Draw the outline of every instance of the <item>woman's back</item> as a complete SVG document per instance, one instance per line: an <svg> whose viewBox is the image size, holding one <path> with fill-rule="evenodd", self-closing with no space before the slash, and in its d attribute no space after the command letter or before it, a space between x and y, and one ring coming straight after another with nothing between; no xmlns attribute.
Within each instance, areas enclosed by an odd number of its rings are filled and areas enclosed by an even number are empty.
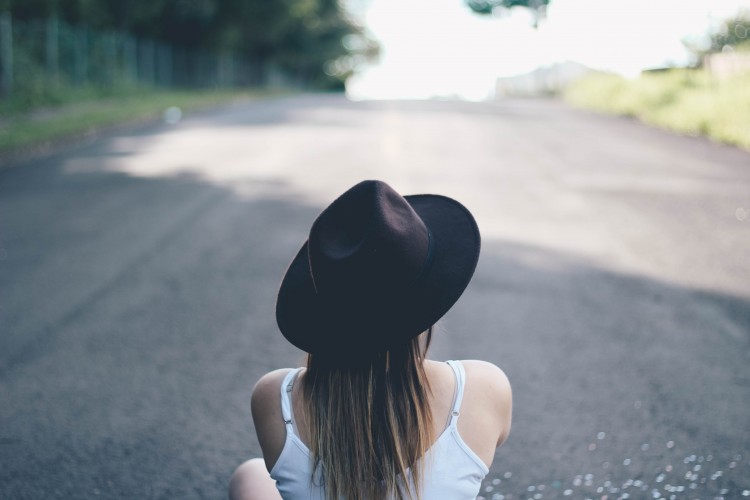
<svg viewBox="0 0 750 500"><path fill-rule="evenodd" d="M494 365L481 361L442 363L425 360L425 373L431 389L427 401L431 409L434 440L427 452L427 460L423 460L423 499L445 499L474 498L493 458L495 448L504 442L510 428L511 408L510 386L503 372ZM302 368L294 381L297 371L279 370L269 373L259 381L253 394L253 416L266 464L284 498L324 498L321 488L310 488L310 481L313 476L309 452L310 434L308 409L305 403L300 383L305 374ZM283 411L285 399L292 402L291 407ZM300 497L300 491L310 493Z"/></svg>
<svg viewBox="0 0 750 500"><path fill-rule="evenodd" d="M278 291L275 314L279 330L290 343L308 354L306 370L280 370L267 374L257 383L252 400L253 418L267 469L273 472L286 499L315 498L363 500L418 496L424 500L474 498L493 458L495 448L504 441L510 428L511 400L509 381L498 367L482 361L439 363L425 359L434 326L462 295L476 269L481 243L479 228L469 210L456 200L440 195L426 194L402 196L382 181L362 181L338 197L316 219L307 238L288 267ZM266 470L258 472L257 461L239 469L232 482L232 498L278 498Z"/></svg>

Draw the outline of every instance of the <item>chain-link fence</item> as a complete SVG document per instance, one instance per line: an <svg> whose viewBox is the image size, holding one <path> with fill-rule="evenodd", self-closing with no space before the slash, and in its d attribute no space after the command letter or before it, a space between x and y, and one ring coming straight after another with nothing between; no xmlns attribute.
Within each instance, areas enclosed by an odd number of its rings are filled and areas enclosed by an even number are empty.
<svg viewBox="0 0 750 500"><path fill-rule="evenodd" d="M268 78L261 65L230 51L220 52L171 46L155 40L135 37L127 33L114 31L97 31L84 26L72 26L56 18L21 22L14 20L8 12L0 12L0 99L26 97L31 99L64 88L113 88L140 85L168 87L220 87L256 85L267 83Z"/></svg>

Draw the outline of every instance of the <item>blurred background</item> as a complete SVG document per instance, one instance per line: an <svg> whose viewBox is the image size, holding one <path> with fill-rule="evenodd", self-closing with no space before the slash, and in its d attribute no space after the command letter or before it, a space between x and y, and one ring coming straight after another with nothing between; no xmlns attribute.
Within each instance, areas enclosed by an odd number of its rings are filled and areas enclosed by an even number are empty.
<svg viewBox="0 0 750 500"><path fill-rule="evenodd" d="M439 324L431 355L435 359L486 359L504 368L514 388L514 426L482 487L481 499L616 498L750 498L750 11L748 0L277 0L0 0L0 498L224 498L229 477L239 462L261 455L248 409L252 386L265 371L305 363L302 354L283 340L274 322L277 283L321 210L358 180L380 178L402 193L438 193L457 198L473 212L483 235L482 254L475 278L460 301Z"/></svg>
<svg viewBox="0 0 750 500"><path fill-rule="evenodd" d="M478 101L515 96L557 96L577 106L636 117L655 125L748 148L747 95L749 5L743 0L632 2L581 0L373 1L289 1L273 3L209 0L110 1L58 0L4 1L0 8L0 116L15 121L16 130L1 130L0 151L7 151L104 125L153 115L171 99L182 108L225 101L242 89L344 91L352 99L460 99ZM108 109L93 117L90 109L69 108L73 116L61 123L51 115L19 130L32 110L116 97L125 100L138 94L137 106L128 110Z"/></svg>

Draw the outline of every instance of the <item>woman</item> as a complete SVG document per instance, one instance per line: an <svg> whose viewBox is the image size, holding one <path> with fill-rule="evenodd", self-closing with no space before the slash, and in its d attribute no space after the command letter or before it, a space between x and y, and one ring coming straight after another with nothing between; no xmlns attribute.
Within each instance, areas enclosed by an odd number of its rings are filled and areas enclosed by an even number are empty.
<svg viewBox="0 0 750 500"><path fill-rule="evenodd" d="M230 484L230 499L278 499L355 500L392 499L451 500L474 499L492 462L496 448L507 438L511 421L511 389L502 370L484 361L451 361L441 363L425 359L435 323L452 307L472 278L478 259L481 238L470 212L457 201L438 195L401 196L382 181L363 181L339 197L314 222L308 239L290 265L279 289L276 312L279 329L292 344L308 353L307 368L275 370L262 377L252 393L252 414L264 458L247 461L235 471Z"/></svg>

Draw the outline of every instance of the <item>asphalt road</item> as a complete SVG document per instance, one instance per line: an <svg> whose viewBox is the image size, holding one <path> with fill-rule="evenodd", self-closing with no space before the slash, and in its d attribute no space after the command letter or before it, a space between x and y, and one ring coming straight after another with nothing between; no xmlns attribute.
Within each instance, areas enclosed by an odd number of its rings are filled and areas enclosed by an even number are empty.
<svg viewBox="0 0 750 500"><path fill-rule="evenodd" d="M349 102L338 96L305 96L239 104L169 124L121 132L0 170L0 498L222 498L233 467L259 452L249 413L249 393L256 379L271 368L300 365L303 356L276 332L273 308L278 281L320 210L344 189L365 178L381 178L403 193L437 192L458 198L475 213L483 236L483 251L475 279L460 302L443 321L431 357L488 359L504 368L515 390L514 426L509 441L498 452L483 492L486 499L621 497L741 498L750 491L750 154L701 139L680 137L626 119L598 116L546 101L458 102Z"/></svg>

